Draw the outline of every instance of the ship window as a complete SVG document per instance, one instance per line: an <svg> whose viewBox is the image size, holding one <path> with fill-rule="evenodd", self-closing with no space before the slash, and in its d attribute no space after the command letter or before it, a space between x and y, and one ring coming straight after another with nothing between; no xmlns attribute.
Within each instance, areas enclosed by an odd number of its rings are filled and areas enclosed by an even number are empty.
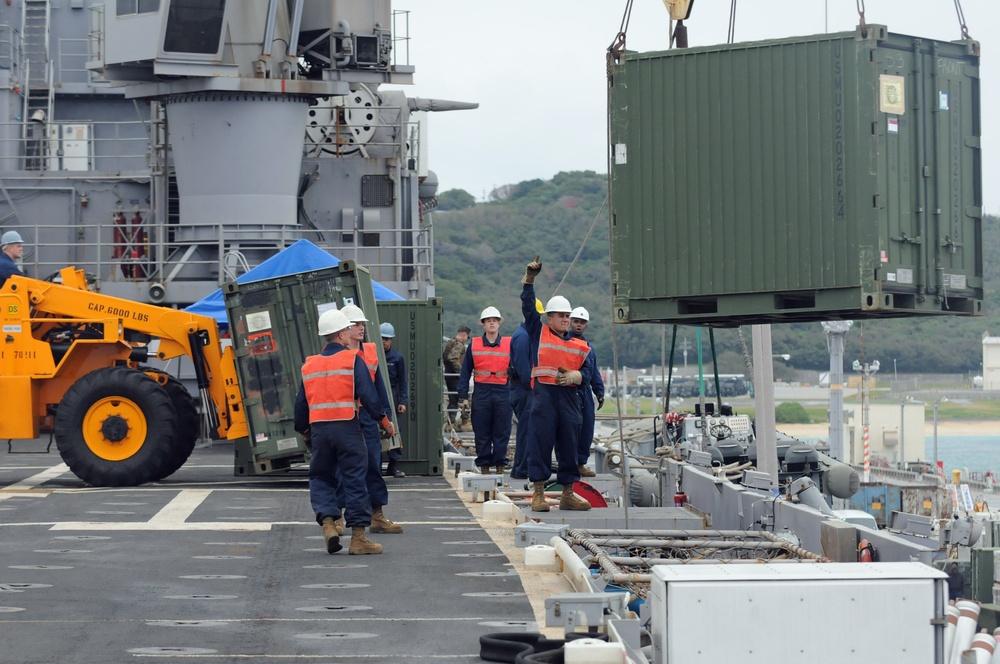
<svg viewBox="0 0 1000 664"><path fill-rule="evenodd" d="M116 5L116 15L119 16L150 13L154 13L158 11L160 6L160 0L117 0Z"/></svg>
<svg viewBox="0 0 1000 664"><path fill-rule="evenodd" d="M220 49L226 0L174 0L170 3L165 32L163 47L163 52L172 52L206 54L216 54Z"/></svg>

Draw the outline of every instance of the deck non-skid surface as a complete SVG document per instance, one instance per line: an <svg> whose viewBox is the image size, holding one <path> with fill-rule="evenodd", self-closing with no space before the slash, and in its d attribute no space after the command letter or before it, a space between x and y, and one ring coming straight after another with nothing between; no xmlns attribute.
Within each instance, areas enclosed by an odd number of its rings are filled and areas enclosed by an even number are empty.
<svg viewBox="0 0 1000 664"><path fill-rule="evenodd" d="M385 513L406 528L403 535L368 535L386 547L382 556L351 556L345 551L329 556L309 508L306 477L302 473L268 478L233 478L230 446L215 445L197 450L182 470L159 484L117 489L85 487L52 453L0 454L0 628L3 662L231 661L236 662L350 661L379 662L418 661L477 662L481 634L538 628L519 575L450 484L443 478L413 477L388 479L391 501Z"/></svg>

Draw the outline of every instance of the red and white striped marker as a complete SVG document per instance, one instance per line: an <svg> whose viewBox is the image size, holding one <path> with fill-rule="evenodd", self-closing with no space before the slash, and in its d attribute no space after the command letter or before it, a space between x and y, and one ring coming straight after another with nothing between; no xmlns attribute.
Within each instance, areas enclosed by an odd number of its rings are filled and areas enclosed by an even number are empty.
<svg viewBox="0 0 1000 664"><path fill-rule="evenodd" d="M864 428L863 441L863 480L866 484L870 482L870 451L869 430L867 426Z"/></svg>

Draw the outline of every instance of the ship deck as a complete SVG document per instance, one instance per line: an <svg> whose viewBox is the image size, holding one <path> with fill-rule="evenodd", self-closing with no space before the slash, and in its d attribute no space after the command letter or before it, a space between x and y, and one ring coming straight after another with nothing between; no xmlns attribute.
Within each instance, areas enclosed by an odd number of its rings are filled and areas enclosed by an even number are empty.
<svg viewBox="0 0 1000 664"><path fill-rule="evenodd" d="M258 478L233 478L231 446L219 443L197 449L182 469L162 482L124 489L85 486L41 440L13 442L14 453L0 455L0 616L6 661L29 662L132 661L349 661L382 662L411 661L479 662L479 636L493 632L540 631L544 596L570 590L561 575L526 572L513 544L512 525L481 521L482 505L462 491L454 476L389 478L390 501L386 514L406 528L402 535L371 535L386 551L376 556L328 555L310 509L305 472Z"/></svg>

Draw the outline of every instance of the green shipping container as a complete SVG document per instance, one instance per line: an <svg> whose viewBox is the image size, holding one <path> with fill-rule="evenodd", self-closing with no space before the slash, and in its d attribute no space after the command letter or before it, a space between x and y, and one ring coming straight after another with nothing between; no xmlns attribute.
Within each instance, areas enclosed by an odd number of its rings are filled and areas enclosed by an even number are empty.
<svg viewBox="0 0 1000 664"><path fill-rule="evenodd" d="M344 261L335 267L246 283L228 282L222 287L236 362L238 379L249 431L249 438L235 444L235 475L259 475L288 470L295 464L308 462L309 453L302 439L294 430L294 403L301 381L301 367L307 356L319 353L326 344L317 333L319 314L331 307L340 308L351 302L361 306L369 320L366 340L376 342L383 380L388 384L384 354L378 333L379 322L369 270L350 261Z"/></svg>
<svg viewBox="0 0 1000 664"><path fill-rule="evenodd" d="M443 304L441 298L432 298L425 301L385 301L378 304L379 319L393 324L396 334L394 348L405 356L409 397L405 414L397 415L402 442L402 458L398 465L406 474L427 475L443 475L443 435L444 413L442 403L444 384L441 345L444 334L443 323Z"/></svg>
<svg viewBox="0 0 1000 664"><path fill-rule="evenodd" d="M615 322L648 321L727 326L755 323L857 319L932 314L981 315L983 292L979 47L975 41L945 42L888 33L884 26L871 25L864 31L649 53L626 53L612 67L609 82L613 297Z"/></svg>

